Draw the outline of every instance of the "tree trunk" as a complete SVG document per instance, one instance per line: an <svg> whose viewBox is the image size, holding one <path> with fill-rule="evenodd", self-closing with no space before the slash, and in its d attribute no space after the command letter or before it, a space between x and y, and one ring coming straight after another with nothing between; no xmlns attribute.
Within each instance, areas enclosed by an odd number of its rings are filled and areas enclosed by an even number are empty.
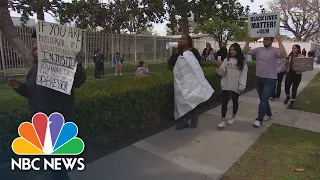
<svg viewBox="0 0 320 180"><path fill-rule="evenodd" d="M44 13L42 9L43 8L39 9L39 11L37 13L37 19L40 20L44 21L45 20L44 15Z"/></svg>
<svg viewBox="0 0 320 180"><path fill-rule="evenodd" d="M0 29L2 33L5 38L16 52L26 67L29 68L31 67L34 61L34 59L31 50L20 38L15 27L14 26L9 13L8 6L8 1L6 0L0 0Z"/></svg>
<svg viewBox="0 0 320 180"><path fill-rule="evenodd" d="M36 5L37 6L36 9L37 19L40 20L44 21L44 14L43 7L45 7L49 4L47 3L51 3L47 0L41 0L37 2Z"/></svg>
<svg viewBox="0 0 320 180"><path fill-rule="evenodd" d="M181 18L182 32L185 34L189 34L189 21L187 15L185 14L186 15L182 15Z"/></svg>
<svg viewBox="0 0 320 180"><path fill-rule="evenodd" d="M295 35L296 41L301 41L302 37L301 39L301 36L298 34Z"/></svg>

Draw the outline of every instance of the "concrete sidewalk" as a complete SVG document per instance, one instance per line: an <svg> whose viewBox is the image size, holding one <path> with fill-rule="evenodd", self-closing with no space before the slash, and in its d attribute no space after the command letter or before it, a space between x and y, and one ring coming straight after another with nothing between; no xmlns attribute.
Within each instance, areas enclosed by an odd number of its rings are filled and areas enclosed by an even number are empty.
<svg viewBox="0 0 320 180"><path fill-rule="evenodd" d="M79 172L70 172L69 175L72 180L152 180L216 180L220 178L244 153L273 122L320 132L320 122L316 121L320 118L320 114L315 114L296 111L286 109L283 103L284 92L280 101L271 102L273 113L273 119L263 124L262 128L253 128L252 124L257 116L257 109L259 101L256 91L254 90L241 96L240 101L238 115L238 121L233 125L221 130L217 129L217 124L221 121L220 112L220 106L208 111L200 116L198 129L185 129L177 132L173 127L155 135L138 142L130 146L112 154L104 157L86 165L85 171ZM320 66L316 66L314 71L304 73L302 82L299 88L300 92L320 70ZM229 109L229 115L233 111Z"/></svg>

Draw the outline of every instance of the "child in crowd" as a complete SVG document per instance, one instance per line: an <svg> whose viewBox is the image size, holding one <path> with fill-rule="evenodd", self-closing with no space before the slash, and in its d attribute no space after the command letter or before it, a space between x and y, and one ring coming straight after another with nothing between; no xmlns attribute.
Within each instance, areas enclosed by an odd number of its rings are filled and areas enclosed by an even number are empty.
<svg viewBox="0 0 320 180"><path fill-rule="evenodd" d="M221 105L222 122L217 126L221 128L225 128L226 124L225 119L226 116L228 103L231 95L233 103L233 115L231 119L226 122L230 125L235 122L235 117L237 113L238 109L238 101L240 93L243 92L246 87L248 67L246 63L245 58L243 54L240 45L237 43L235 43L230 46L228 57L223 61L218 61L218 66L217 73L222 77L221 81L222 95L222 107Z"/></svg>
<svg viewBox="0 0 320 180"><path fill-rule="evenodd" d="M115 76L119 75L122 76L121 71L121 67L123 62L123 58L119 56L121 55L119 54L121 53L117 52L114 57L113 62L113 63L115 66Z"/></svg>
<svg viewBox="0 0 320 180"><path fill-rule="evenodd" d="M139 65L138 66L135 74L135 78L134 78L135 80L138 76L139 77L147 76L147 74L149 71L147 66L146 66L144 61L139 61Z"/></svg>

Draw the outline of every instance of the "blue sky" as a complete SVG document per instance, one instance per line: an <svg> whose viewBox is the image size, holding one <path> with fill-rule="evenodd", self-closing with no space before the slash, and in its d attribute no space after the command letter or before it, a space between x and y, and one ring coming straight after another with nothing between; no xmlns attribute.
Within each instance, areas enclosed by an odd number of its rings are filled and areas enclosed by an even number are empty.
<svg viewBox="0 0 320 180"><path fill-rule="evenodd" d="M262 5L265 7L269 7L267 5L267 0L255 0L255 2L253 3L251 3L251 0L237 0L244 6L245 6L249 5L250 7L251 12L259 12L259 6ZM154 31L155 31L160 35L165 35L166 33L166 23L162 23L164 24L154 24ZM45 20L49 22L56 22L52 16L48 14L45 14ZM17 17L20 16L19 14L15 12L11 12L11 16ZM281 34L291 35L290 34L290 33L281 30ZM102 2L106 2L110 0L101 0ZM67 2L71 2L71 0L64 0ZM36 19L36 16L32 17L30 17Z"/></svg>

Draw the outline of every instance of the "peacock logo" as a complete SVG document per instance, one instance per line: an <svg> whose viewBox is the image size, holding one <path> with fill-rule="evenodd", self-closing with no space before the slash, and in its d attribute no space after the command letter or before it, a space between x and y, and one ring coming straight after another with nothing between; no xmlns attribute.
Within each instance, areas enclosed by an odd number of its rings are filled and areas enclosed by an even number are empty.
<svg viewBox="0 0 320 180"><path fill-rule="evenodd" d="M38 113L34 115L32 119L32 123L26 122L21 123L18 129L18 133L20 137L16 138L12 143L12 149L15 154L20 155L78 155L82 153L85 147L84 143L81 138L76 137L78 133L78 128L76 124L72 122L66 122L62 114L55 112L48 117L43 113Z"/></svg>

